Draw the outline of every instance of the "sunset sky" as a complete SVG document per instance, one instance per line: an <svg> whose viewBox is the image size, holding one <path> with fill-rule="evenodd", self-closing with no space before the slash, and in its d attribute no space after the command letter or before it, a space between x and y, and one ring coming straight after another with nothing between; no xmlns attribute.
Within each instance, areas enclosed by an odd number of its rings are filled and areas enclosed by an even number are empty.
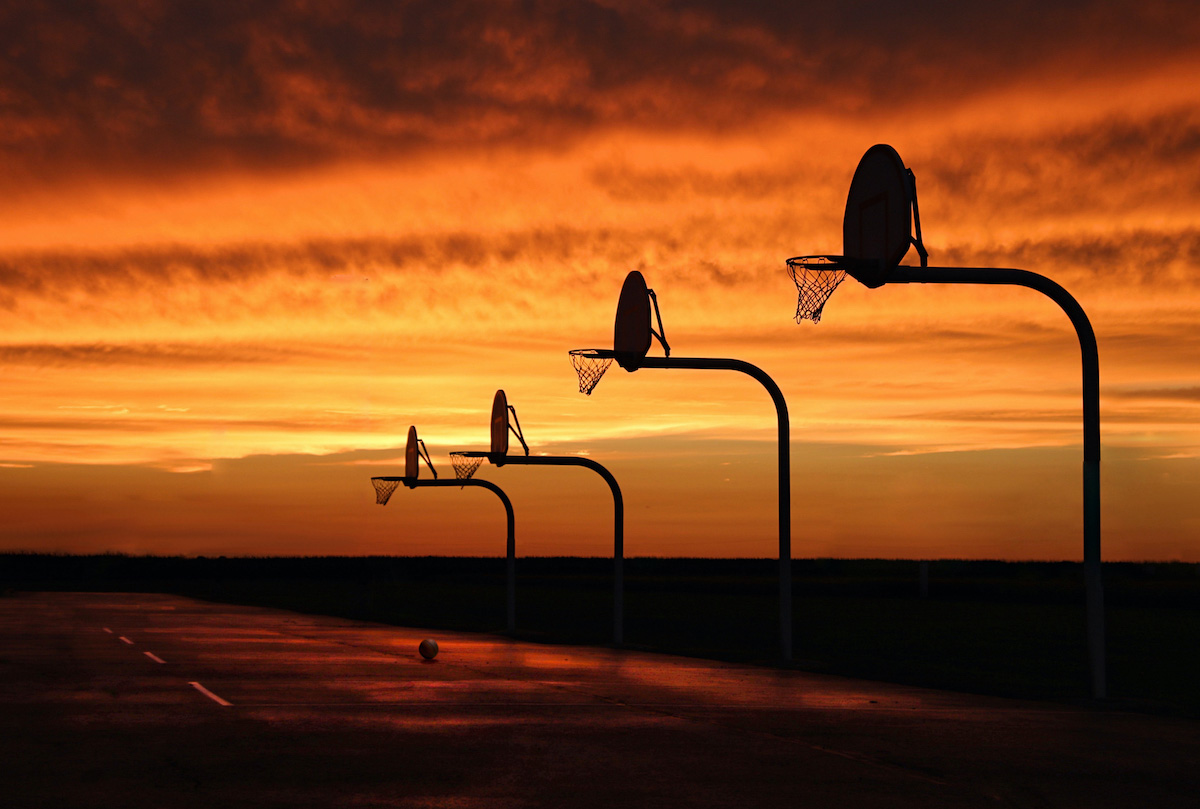
<svg viewBox="0 0 1200 809"><path fill-rule="evenodd" d="M674 356L735 357L763 367L781 386L792 414L793 556L1080 559L1082 550L1080 362L1074 331L1055 304L1028 289L843 284L817 324L794 324L795 291L783 264L790 255L840 252L842 208L856 161L872 143L891 143L917 175L924 237L934 265L1021 267L1049 275L1078 298L1093 322L1100 346L1104 558L1200 560L1200 15L1192 2L1028 2L905 4L874 2L218 3L115 0L75 4L2 3L0 23L0 549L202 554L504 554L503 509L482 490L399 490L385 509L375 505L370 476L401 473L405 434L414 423L445 477L450 450L485 449L492 393L504 387L535 453L584 453L611 468L625 490L627 555L773 556L776 550L774 412L764 390L737 373L611 369L590 398L579 394L567 349L611 346L613 310L625 273L638 268L656 291ZM479 474L505 487L515 505L520 555L611 553L611 504L605 484L586 470L483 466Z"/></svg>

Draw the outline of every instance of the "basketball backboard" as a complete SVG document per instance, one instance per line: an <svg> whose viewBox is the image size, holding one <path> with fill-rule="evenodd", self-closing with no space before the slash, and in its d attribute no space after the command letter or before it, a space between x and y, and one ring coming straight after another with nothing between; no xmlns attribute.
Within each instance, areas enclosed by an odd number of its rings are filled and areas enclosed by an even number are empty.
<svg viewBox="0 0 1200 809"><path fill-rule="evenodd" d="M496 391L494 398L490 426L490 450L492 454L503 456L507 455L509 430L507 398L505 392L501 389Z"/></svg>
<svg viewBox="0 0 1200 809"><path fill-rule="evenodd" d="M637 370L649 351L653 337L657 337L663 346L666 355L670 356L670 349L665 339L661 317L653 290L649 289L641 272L634 270L627 275L619 297L614 326L614 345L613 352L618 365L630 372ZM659 329L656 333L652 327L650 317L652 303Z"/></svg>
<svg viewBox="0 0 1200 809"><path fill-rule="evenodd" d="M636 270L628 273L620 292L614 326L614 350L618 364L630 372L637 369L651 347L650 304L648 289L643 275Z"/></svg>
<svg viewBox="0 0 1200 809"><path fill-rule="evenodd" d="M410 426L407 437L405 461L405 479L414 480L419 477L419 440L415 426Z"/></svg>
<svg viewBox="0 0 1200 809"><path fill-rule="evenodd" d="M928 253L923 245L915 179L912 171L906 168L895 149L885 144L878 144L865 151L852 177L843 218L843 254L797 256L786 260L788 271L797 287L799 295L795 316L797 324L806 320L819 322L826 302L847 274L872 289L886 284L911 246L916 247L922 268L928 266Z"/></svg>
<svg viewBox="0 0 1200 809"><path fill-rule="evenodd" d="M423 442L418 436L415 426L410 426L407 438L405 460L405 472L404 476L406 483L414 481L419 478L420 461L423 460L436 481L438 476Z"/></svg>
<svg viewBox="0 0 1200 809"><path fill-rule="evenodd" d="M876 287L885 283L890 269L902 260L912 242L912 185L909 174L896 150L887 144L878 144L868 149L859 162L850 184L843 222L843 256L852 260L849 272L868 287Z"/></svg>
<svg viewBox="0 0 1200 809"><path fill-rule="evenodd" d="M490 426L490 434L491 442L490 451L493 456L502 457L508 455L509 443L509 433L516 435L527 456L529 451L522 434L515 410L508 402L504 390L500 389L496 391L493 403Z"/></svg>

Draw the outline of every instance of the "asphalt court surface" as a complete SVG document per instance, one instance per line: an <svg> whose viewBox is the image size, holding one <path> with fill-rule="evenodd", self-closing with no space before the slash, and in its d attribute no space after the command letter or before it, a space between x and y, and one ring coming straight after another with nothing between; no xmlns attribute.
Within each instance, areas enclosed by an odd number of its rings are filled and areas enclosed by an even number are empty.
<svg viewBox="0 0 1200 809"><path fill-rule="evenodd" d="M536 645L497 636L427 631L146 594L32 593L0 599L0 792L7 807L374 806L483 807L565 806L914 807L1194 807L1200 804L1200 722L1101 709L980 697L813 674L603 648ZM423 637L436 637L442 650L434 662L423 661L416 648Z"/></svg>

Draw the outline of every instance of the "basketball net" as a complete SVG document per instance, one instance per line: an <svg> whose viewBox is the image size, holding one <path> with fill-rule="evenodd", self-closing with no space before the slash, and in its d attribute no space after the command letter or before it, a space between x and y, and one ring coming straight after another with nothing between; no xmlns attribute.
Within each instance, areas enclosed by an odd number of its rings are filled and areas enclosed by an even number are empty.
<svg viewBox="0 0 1200 809"><path fill-rule="evenodd" d="M573 366L578 376L580 392L587 395L591 394L612 362L614 358L599 356L593 349L576 349L569 352Z"/></svg>
<svg viewBox="0 0 1200 809"><path fill-rule="evenodd" d="M471 479L483 460L482 455L472 457L460 452L451 452L450 457L457 479L461 481L466 481Z"/></svg>
<svg viewBox="0 0 1200 809"><path fill-rule="evenodd" d="M840 256L806 256L787 259L788 271L796 285L799 295L795 317L797 324L807 319L815 323L820 321L824 305L846 275L847 265Z"/></svg>
<svg viewBox="0 0 1200 809"><path fill-rule="evenodd" d="M393 493L399 485L400 481L398 478L390 479L379 477L373 477L372 480L376 493L376 502L380 505L386 505Z"/></svg>

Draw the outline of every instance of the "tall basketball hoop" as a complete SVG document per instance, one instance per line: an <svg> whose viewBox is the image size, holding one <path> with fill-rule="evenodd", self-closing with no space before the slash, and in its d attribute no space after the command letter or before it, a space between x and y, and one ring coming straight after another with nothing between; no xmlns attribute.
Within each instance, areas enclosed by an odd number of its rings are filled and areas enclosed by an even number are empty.
<svg viewBox="0 0 1200 809"><path fill-rule="evenodd" d="M785 663L792 660L791 511L790 472L790 426L786 402L777 384L763 371L750 363L733 359L671 357L656 296L647 286L643 274L635 270L627 275L620 294L615 320L613 349L576 349L569 352L578 375L580 392L590 395L613 360L630 373L642 368L678 368L712 370L733 370L752 376L767 390L776 408L778 437L778 542L779 564L779 632L780 656ZM664 350L664 357L647 357L655 338ZM650 320L652 310L657 324L656 331Z"/></svg>
<svg viewBox="0 0 1200 809"><path fill-rule="evenodd" d="M456 480L439 480L423 441L419 438L415 426L409 426L406 448L405 476L392 476L372 477L372 483L376 492L376 503L385 506L400 483L409 488L428 487L473 486L490 490L501 500L506 512L507 541L506 546L506 627L509 634L516 630L515 574L515 520L511 502L503 490L492 482L457 473L456 463ZM420 480L420 465L423 461L433 476L432 480Z"/></svg>
<svg viewBox="0 0 1200 809"><path fill-rule="evenodd" d="M497 390L493 402L490 423L490 452L458 452L464 467L468 460L485 459L497 467L508 465L553 466L580 466L598 473L609 487L613 498L614 522L613 644L623 645L623 560L624 510L622 493L615 478L608 469L592 459L580 456L557 456L541 455L531 456L514 407L508 403L504 390ZM524 455L508 455L510 435L516 437L524 451Z"/></svg>
<svg viewBox="0 0 1200 809"><path fill-rule="evenodd" d="M1082 307L1063 287L1042 275L1022 269L954 267L929 267L921 233L915 176L892 147L879 143L866 151L852 178L843 219L843 256L812 256L787 259L788 272L796 283L800 297L795 320L819 322L825 303L845 274L874 289L885 284L924 283L1004 285L1024 286L1042 293L1056 303L1070 319L1080 343L1082 372L1083 474L1083 551L1086 594L1087 633L1093 697L1100 699L1107 695L1104 602L1101 570L1099 368L1095 333ZM920 258L920 267L899 265L910 247L915 247Z"/></svg>

